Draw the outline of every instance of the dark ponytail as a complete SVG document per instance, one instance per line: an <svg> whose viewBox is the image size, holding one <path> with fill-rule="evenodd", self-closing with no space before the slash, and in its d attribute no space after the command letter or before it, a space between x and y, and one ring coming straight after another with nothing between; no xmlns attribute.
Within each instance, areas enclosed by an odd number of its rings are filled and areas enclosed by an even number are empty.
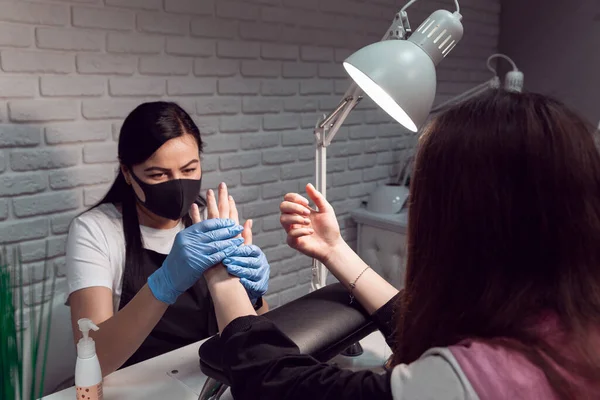
<svg viewBox="0 0 600 400"><path fill-rule="evenodd" d="M106 195L96 206L107 203L120 204L123 222L123 226L126 250L125 270L136 271L141 259L141 255L143 250L143 246L136 205L136 198L132 187L128 185L120 168L114 183Z"/></svg>

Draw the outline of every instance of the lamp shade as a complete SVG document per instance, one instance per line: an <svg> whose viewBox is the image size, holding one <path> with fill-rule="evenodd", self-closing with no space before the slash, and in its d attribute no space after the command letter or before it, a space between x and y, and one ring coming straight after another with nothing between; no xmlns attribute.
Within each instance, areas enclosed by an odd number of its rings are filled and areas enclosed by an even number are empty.
<svg viewBox="0 0 600 400"><path fill-rule="evenodd" d="M360 88L376 103L393 118L410 131L415 132L424 124L431 110L436 91L436 77L435 66L446 57L462 37L463 29L459 12L451 13L445 10L438 10L425 20L411 36L409 40L387 40L369 45L359 50L346 59L343 64L347 72Z"/></svg>
<svg viewBox="0 0 600 400"><path fill-rule="evenodd" d="M424 123L428 116L435 97L436 89L436 76L435 67L430 57L418 46L410 41L402 40L389 40L368 45L351 55L343 64L347 72L360 88L376 103L393 118L410 131L415 132Z"/></svg>

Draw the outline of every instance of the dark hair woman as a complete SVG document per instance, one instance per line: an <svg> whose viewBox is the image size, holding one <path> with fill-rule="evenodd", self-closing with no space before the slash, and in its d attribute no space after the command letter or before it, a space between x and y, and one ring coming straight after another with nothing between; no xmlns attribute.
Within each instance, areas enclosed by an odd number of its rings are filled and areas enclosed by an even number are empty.
<svg viewBox="0 0 600 400"><path fill-rule="evenodd" d="M121 129L118 147L120 170L111 188L99 204L76 218L71 224L67 247L67 272L72 320L75 339L80 337L76 322L81 318L89 318L101 327L94 335L103 374L107 375L122 366L130 365L197 341L217 333L217 327L213 306L205 281L202 277L203 270L221 262L244 239L234 239L241 231L235 222L237 211L230 221L203 221L191 227L190 210L199 215L206 204L200 194L202 172L200 156L203 146L199 130L189 115L178 104L167 102L153 102L140 105L126 118ZM181 262L183 256L197 259L203 267L194 269ZM255 303L260 304L265 287L249 292ZM234 201L224 197L235 210ZM245 238L251 233L246 224Z"/></svg>
<svg viewBox="0 0 600 400"><path fill-rule="evenodd" d="M267 319L257 317L235 281L229 289L221 282L231 280L218 269L208 270L206 277L215 303L234 397L238 399L278 398L293 399L600 399L600 157L588 125L558 102L539 95L492 91L480 97L464 102L438 117L425 129L419 144L410 192L407 271L404 289L400 293L373 271L342 240L333 209L310 184L306 190L319 209L318 213L308 207L308 200L297 194L287 194L281 206L281 221L288 234L288 245L318 259L346 286L356 282L353 293L385 335L394 353L388 374L343 371L299 354L296 346ZM242 312L225 313L223 304Z"/></svg>

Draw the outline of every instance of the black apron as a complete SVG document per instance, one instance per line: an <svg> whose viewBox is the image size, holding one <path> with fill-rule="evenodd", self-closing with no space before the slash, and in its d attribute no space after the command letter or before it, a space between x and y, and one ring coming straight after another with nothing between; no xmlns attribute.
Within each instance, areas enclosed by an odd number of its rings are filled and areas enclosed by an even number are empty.
<svg viewBox="0 0 600 400"><path fill-rule="evenodd" d="M169 306L161 319L139 348L126 362L121 368L129 366L196 342L219 333L213 303L205 280L203 276L197 283L181 295L174 304ZM123 276L122 291L120 299L119 310L126 306L131 300L147 282L148 277L161 266L167 256L150 250L144 249L139 273L135 274L126 267Z"/></svg>

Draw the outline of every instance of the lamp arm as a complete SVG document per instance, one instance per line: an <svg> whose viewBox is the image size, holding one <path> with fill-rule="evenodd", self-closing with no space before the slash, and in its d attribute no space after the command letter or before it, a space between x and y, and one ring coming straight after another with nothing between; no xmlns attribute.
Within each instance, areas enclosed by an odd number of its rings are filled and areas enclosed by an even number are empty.
<svg viewBox="0 0 600 400"><path fill-rule="evenodd" d="M350 113L358 104L363 99L362 92L358 86L353 83L348 90L342 101L334 111L319 124L319 128L323 129L324 134L322 138L322 144L328 147Z"/></svg>
<svg viewBox="0 0 600 400"><path fill-rule="evenodd" d="M315 185L317 190L326 198L326 193L327 185L326 181L327 175L327 148L342 125L349 114L362 99L360 88L353 82L346 92L342 100L336 108L329 114L323 117L316 125L314 132L316 141L315 158ZM313 258L312 272L311 291L316 290L326 285L327 273L327 269L317 260Z"/></svg>
<svg viewBox="0 0 600 400"><path fill-rule="evenodd" d="M499 78L497 76L481 84L438 105L433 108L430 113L431 114L437 113L442 111L450 106L454 104L468 99L476 96L492 88L498 88L500 84Z"/></svg>

